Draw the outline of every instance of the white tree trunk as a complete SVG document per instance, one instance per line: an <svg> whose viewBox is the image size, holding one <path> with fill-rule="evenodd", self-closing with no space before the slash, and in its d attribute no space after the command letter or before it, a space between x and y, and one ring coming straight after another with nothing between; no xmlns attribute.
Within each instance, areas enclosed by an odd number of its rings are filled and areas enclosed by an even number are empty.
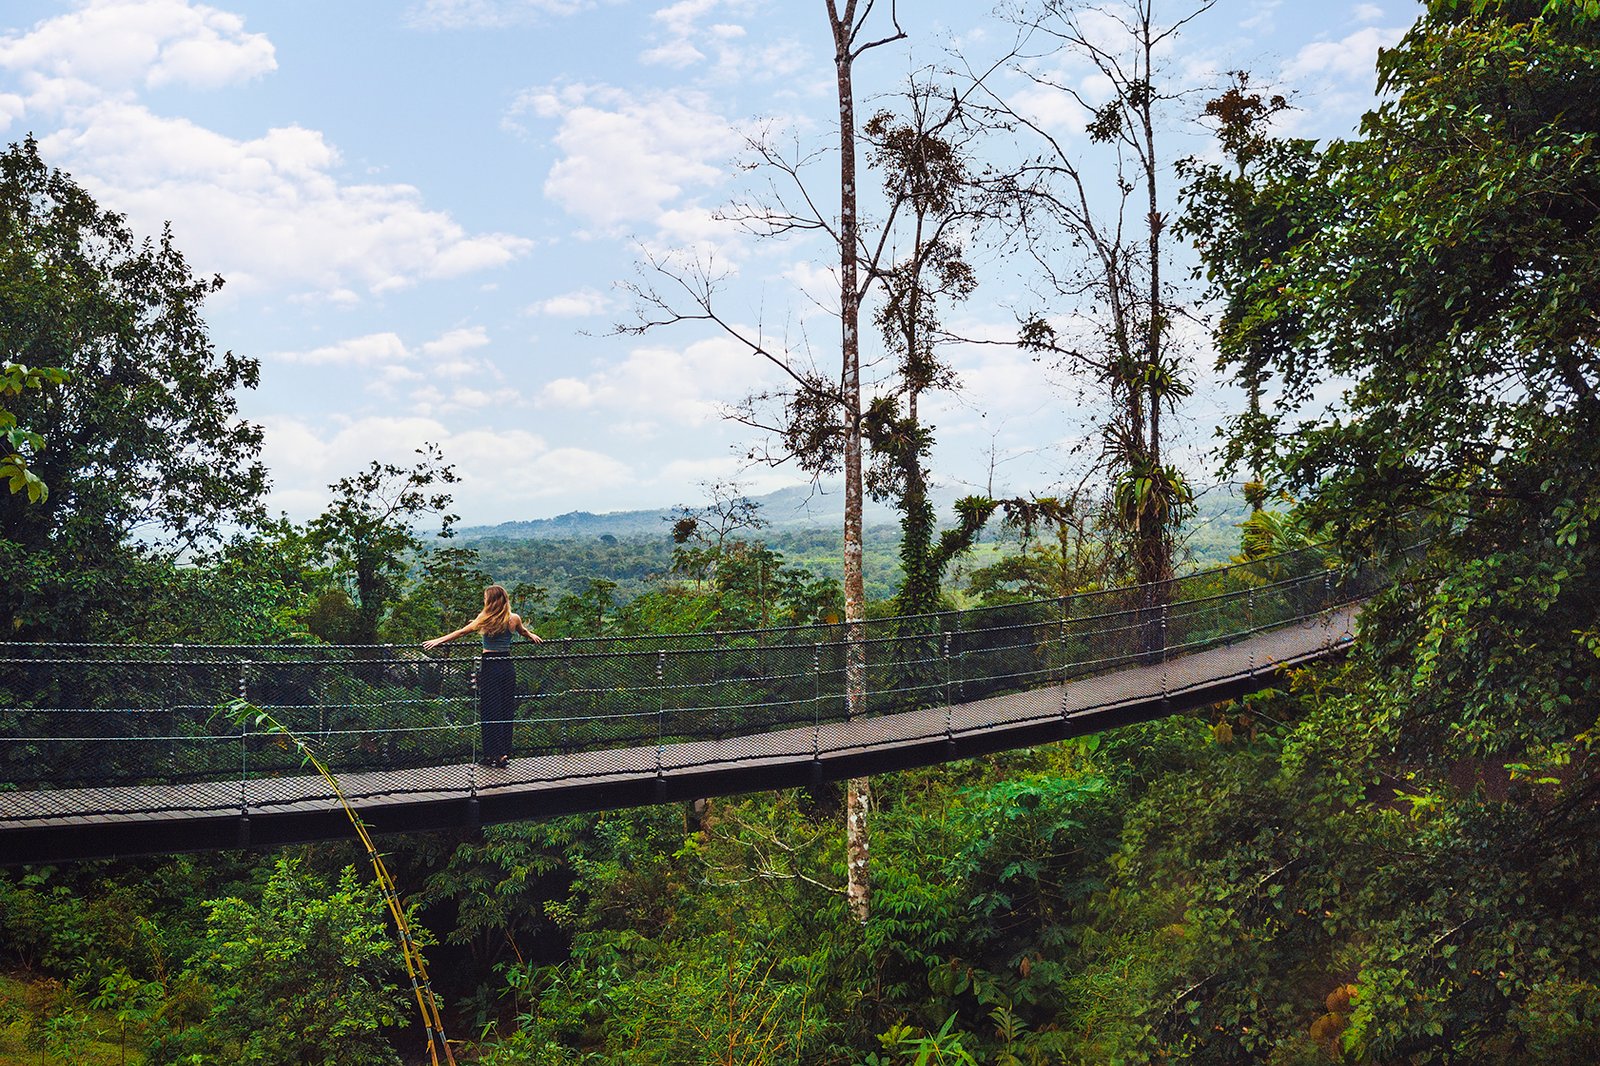
<svg viewBox="0 0 1600 1066"><path fill-rule="evenodd" d="M839 230L841 338L844 448L843 457L845 488L843 538L843 576L847 648L845 681L848 715L853 719L866 713L866 649L863 622L865 615L862 536L863 489L860 384L857 187L852 74L855 2L848 0L842 18L833 0L827 3L836 49L836 69L840 124L840 226ZM846 793L846 823L847 901L854 919L865 922L871 910L868 822L871 801L870 779L857 778L849 780Z"/></svg>

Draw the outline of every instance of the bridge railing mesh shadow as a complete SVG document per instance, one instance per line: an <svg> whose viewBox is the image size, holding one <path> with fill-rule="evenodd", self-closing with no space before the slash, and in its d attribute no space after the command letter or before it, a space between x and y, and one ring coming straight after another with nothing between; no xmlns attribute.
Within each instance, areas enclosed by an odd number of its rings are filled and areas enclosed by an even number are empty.
<svg viewBox="0 0 1600 1066"><path fill-rule="evenodd" d="M1385 568L1336 569L1321 549L1309 549L1140 586L957 612L782 629L574 639L518 646L513 657L517 698L512 747L518 759L561 756L573 775L661 767L665 748L689 744L671 757L713 760L781 754L805 739L787 733L781 751L761 738L809 728L811 745L844 744L873 742L875 723L905 711L958 707L1008 694L1049 690L1070 681L1166 662L1288 625L1313 622L1333 608L1364 598L1388 580ZM224 810L319 799L327 790L309 784L299 753L287 738L239 724L217 710L237 698L269 712L351 780L373 774L371 793L486 788L472 765L480 753L475 653L455 646L435 653L387 645L171 646L0 643L0 793L9 793L4 819L50 815L52 793L98 788L108 814L149 805ZM855 717L848 696L853 676L860 680Z"/></svg>

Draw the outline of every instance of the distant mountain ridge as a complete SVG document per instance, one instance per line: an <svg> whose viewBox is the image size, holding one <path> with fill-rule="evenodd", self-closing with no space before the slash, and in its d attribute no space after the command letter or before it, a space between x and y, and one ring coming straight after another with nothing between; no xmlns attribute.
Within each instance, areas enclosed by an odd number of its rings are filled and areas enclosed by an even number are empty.
<svg viewBox="0 0 1600 1066"><path fill-rule="evenodd" d="M674 509L670 508L601 513L575 511L553 517L460 528L456 533L462 540L507 539L551 539L608 535L633 537L669 534ZM773 530L834 528L842 523L843 493L837 486L796 485L760 496L747 497L761 505L761 515ZM891 506L867 501L864 518L868 525L897 525L899 518ZM952 490L936 491L934 502L941 514L949 514L954 501L962 494ZM700 501L684 501L687 506L700 506Z"/></svg>
<svg viewBox="0 0 1600 1066"><path fill-rule="evenodd" d="M548 518L466 527L457 530L462 542L587 539L610 536L627 539L667 539L674 510L663 508L602 513L576 511ZM774 534L838 530L842 523L842 492L835 486L798 485L750 498L761 505L761 514ZM1235 487L1220 487L1197 500L1197 512L1188 525L1183 538L1198 557L1215 563L1224 560L1238 548L1238 524L1249 512L1241 493ZM864 519L875 540L887 536L898 542L899 515L892 507L867 500ZM931 494L942 525L952 523L954 501L969 492L940 487ZM981 539L993 539L998 533L998 525L992 522Z"/></svg>

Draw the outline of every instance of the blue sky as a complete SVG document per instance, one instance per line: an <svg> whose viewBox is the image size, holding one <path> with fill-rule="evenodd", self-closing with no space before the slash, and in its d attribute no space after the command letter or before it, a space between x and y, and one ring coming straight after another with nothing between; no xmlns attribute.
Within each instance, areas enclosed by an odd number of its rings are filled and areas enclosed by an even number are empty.
<svg viewBox="0 0 1600 1066"><path fill-rule="evenodd" d="M456 505L467 524L698 502L701 482L738 476L754 492L802 481L794 470L745 467L752 433L722 418L723 406L772 381L771 372L726 338L685 325L634 338L609 333L631 310L621 283L635 278L641 249L714 256L731 274L723 309L733 321L805 338L824 366L838 329L827 315L829 249L808 241L756 242L713 216L752 180L736 166L744 139L759 129L781 130L806 145L826 144L835 119L830 42L820 0L425 0L409 3L236 0L9 0L0 11L0 132L9 141L34 132L45 156L148 234L168 219L195 272L229 280L206 312L216 344L262 360L262 387L240 398L244 415L265 425L273 507L302 520L322 509L328 483L376 458L404 461L422 441L439 441L462 475ZM1165 59L1175 84L1222 84L1221 71L1243 68L1296 102L1281 130L1318 137L1347 135L1371 100L1375 54L1414 20L1418 4L1223 0L1189 26ZM926 408L939 436L932 464L939 481L1043 494L1073 475L1087 423L1070 376L999 344L952 350L964 388ZM901 0L907 43L870 53L857 68L861 115L914 69L945 62L950 47L980 61L1010 42L1012 32L978 1ZM1020 264L983 262L980 290L951 320L966 336L1002 338L1028 300ZM1198 391L1182 423L1193 477L1208 482L1210 428L1235 399L1212 381L1200 331L1190 338ZM1212 151L1192 117L1195 107L1169 115L1168 157ZM1034 93L1029 106L1080 145L1082 122L1058 101Z"/></svg>

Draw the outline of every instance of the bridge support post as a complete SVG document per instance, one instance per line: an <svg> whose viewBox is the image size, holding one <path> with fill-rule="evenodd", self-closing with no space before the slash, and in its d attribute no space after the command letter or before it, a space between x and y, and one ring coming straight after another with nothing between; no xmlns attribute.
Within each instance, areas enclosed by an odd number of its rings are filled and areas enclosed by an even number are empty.
<svg viewBox="0 0 1600 1066"><path fill-rule="evenodd" d="M240 847L248 846L248 809L246 787L248 750L247 746L248 720L241 714L239 793L241 820L241 833L245 842ZM238 663L237 695L240 700L248 700L247 673L247 662L241 658Z"/></svg>
<svg viewBox="0 0 1600 1066"><path fill-rule="evenodd" d="M1255 588L1253 584L1248 587L1246 597L1246 622L1245 627L1246 643L1249 644L1248 637L1254 633L1255 622L1254 599ZM1250 644L1248 675L1252 679L1255 675L1255 650L1253 644Z"/></svg>
<svg viewBox="0 0 1600 1066"><path fill-rule="evenodd" d="M247 792L249 715L240 715L239 753L239 773L238 777L240 814L247 834L248 804Z"/></svg>
<svg viewBox="0 0 1600 1066"><path fill-rule="evenodd" d="M949 633L950 640L949 657L950 667L953 673L952 694L948 702L963 702L965 695L965 677L961 665L963 652L955 646L960 643L961 630L957 628Z"/></svg>
<svg viewBox="0 0 1600 1066"><path fill-rule="evenodd" d="M1060 663L1058 678L1059 683L1065 684L1067 679L1068 665L1067 659L1066 638L1070 607L1070 597L1063 595L1059 597L1058 610L1058 632L1056 644Z"/></svg>
<svg viewBox="0 0 1600 1066"><path fill-rule="evenodd" d="M814 642L813 667L814 690L813 701L813 769L816 786L820 786L820 725L821 693L821 642Z"/></svg>
<svg viewBox="0 0 1600 1066"><path fill-rule="evenodd" d="M658 794L664 784L663 779L665 697L664 682L665 651L659 651L656 666L658 700L656 750L656 774L658 782Z"/></svg>
<svg viewBox="0 0 1600 1066"><path fill-rule="evenodd" d="M951 657L951 634L947 630L941 632L941 644L945 673L946 705L947 709L946 720L946 731L947 735L951 734L953 709L953 679Z"/></svg>
<svg viewBox="0 0 1600 1066"><path fill-rule="evenodd" d="M1162 701L1164 705L1169 701L1167 656L1168 638L1169 604L1164 602L1161 607L1159 624L1160 653L1162 666L1161 685L1161 694Z"/></svg>
<svg viewBox="0 0 1600 1066"><path fill-rule="evenodd" d="M945 666L946 684L945 746L947 759L954 760L956 753L956 746L953 734L953 701L951 692L952 674L950 647L951 638L949 631L942 631L943 657Z"/></svg>

